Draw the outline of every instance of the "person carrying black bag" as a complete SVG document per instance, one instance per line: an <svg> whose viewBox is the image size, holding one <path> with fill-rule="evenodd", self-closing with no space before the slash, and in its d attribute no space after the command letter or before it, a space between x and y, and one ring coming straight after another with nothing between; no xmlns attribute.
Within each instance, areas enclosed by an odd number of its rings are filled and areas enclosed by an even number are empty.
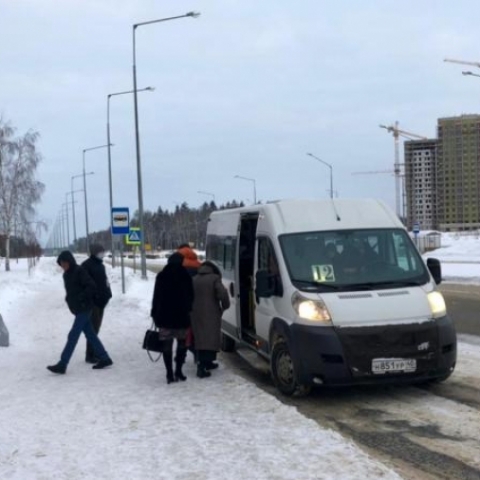
<svg viewBox="0 0 480 480"><path fill-rule="evenodd" d="M187 330L190 326L190 315L194 297L192 279L185 267L182 266L183 256L177 252L169 257L168 262L162 271L157 274L152 302L151 315L155 324L159 329L159 335L162 342L163 359L167 374L167 383L169 384L179 380L184 381L188 378L183 374L182 369L187 354L186 339ZM175 338L177 342L175 361L175 372L173 368L173 342Z"/></svg>
<svg viewBox="0 0 480 480"><path fill-rule="evenodd" d="M91 321L94 331L98 336L102 322L105 308L112 296L111 290L103 261L105 250L102 245L94 243L90 247L90 257L82 263L82 267L84 268L94 281L96 285L96 292L93 299L94 305L92 310ZM95 356L92 344L87 339L86 356L85 361L88 363L97 363L98 360Z"/></svg>

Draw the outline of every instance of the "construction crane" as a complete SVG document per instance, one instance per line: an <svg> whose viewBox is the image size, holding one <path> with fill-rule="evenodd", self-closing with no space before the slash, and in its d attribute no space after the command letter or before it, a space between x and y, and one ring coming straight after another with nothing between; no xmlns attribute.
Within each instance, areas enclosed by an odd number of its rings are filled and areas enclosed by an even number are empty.
<svg viewBox="0 0 480 480"><path fill-rule="evenodd" d="M466 65L475 66L478 68L480 68L480 63L478 62L465 61L461 60L445 58L444 61L445 62L453 63L457 64Z"/></svg>
<svg viewBox="0 0 480 480"><path fill-rule="evenodd" d="M392 170L379 170L377 171L365 171L353 172L352 175L356 175L373 174L394 174L394 171Z"/></svg>
<svg viewBox="0 0 480 480"><path fill-rule="evenodd" d="M389 174L392 176L396 175L394 170L378 170L376 171L364 171L352 172L352 175L361 175L380 174ZM404 189L403 180L405 176L405 174L400 174L402 181L401 191L403 192L402 213L403 217L405 213L405 193ZM404 166L403 162L402 164L398 164L401 166Z"/></svg>
<svg viewBox="0 0 480 480"><path fill-rule="evenodd" d="M401 179L400 158L399 137L403 137L409 139L416 139L427 140L427 137L426 137L397 128L399 124L397 120L394 125L387 126L385 125L379 125L379 127L385 129L394 136L394 148L395 152L394 161L394 168L393 172L395 177L395 200L396 212L399 217L401 216Z"/></svg>

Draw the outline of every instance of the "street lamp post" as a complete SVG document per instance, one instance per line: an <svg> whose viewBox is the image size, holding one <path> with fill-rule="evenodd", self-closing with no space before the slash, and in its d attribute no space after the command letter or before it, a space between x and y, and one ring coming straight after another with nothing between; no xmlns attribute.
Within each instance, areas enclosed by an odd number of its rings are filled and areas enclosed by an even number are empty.
<svg viewBox="0 0 480 480"><path fill-rule="evenodd" d="M319 158L311 153L307 153L308 156L310 156L328 167L330 170L330 198L333 198L334 191L333 188L333 169L332 165Z"/></svg>
<svg viewBox="0 0 480 480"><path fill-rule="evenodd" d="M69 208L68 195L69 191L65 194L65 198L66 200L64 204L62 204L62 206L64 205L65 206L66 214L67 235L67 242L68 250L70 247L70 237L69 218Z"/></svg>
<svg viewBox="0 0 480 480"><path fill-rule="evenodd" d="M197 193L205 195L210 196L213 198L213 202L215 203L215 194L211 193L212 192L202 191L197 191Z"/></svg>
<svg viewBox="0 0 480 480"><path fill-rule="evenodd" d="M74 193L81 192L84 190L74 190L73 183L73 179L83 177L83 172L82 174L76 175L71 177L71 189L70 193L72 197L72 212L73 222L74 244L74 249L76 246L77 239L76 228L75 207L74 208L75 201L74 197ZM92 175L94 174L93 170L92 172L89 172L85 175Z"/></svg>
<svg viewBox="0 0 480 480"><path fill-rule="evenodd" d="M239 175L235 175L234 178L240 179L252 182L253 184L253 194L254 204L258 203L257 202L256 191L256 183L255 179L247 177L244 177Z"/></svg>
<svg viewBox="0 0 480 480"><path fill-rule="evenodd" d="M113 93L107 96L107 138L108 160L109 191L110 209L111 237L112 268L115 268L115 250L113 230L113 218L112 214L113 202L112 170L111 161L111 150L110 127L110 97L115 96L134 93L132 89L128 91L125 91ZM154 87L147 87L138 90L139 92L144 91L154 91Z"/></svg>
<svg viewBox="0 0 480 480"><path fill-rule="evenodd" d="M90 151L108 147L108 145L102 145L93 147L83 149L83 179L84 193L85 211L86 233L86 249L88 255L89 249L89 231L88 214L87 191L86 181L85 162L85 155L87 151Z"/></svg>
<svg viewBox="0 0 480 480"><path fill-rule="evenodd" d="M137 88L136 61L136 46L135 35L137 27L188 17L196 18L201 14L194 12L189 12L179 16L165 18L134 24L132 28L133 40L133 86L134 106L135 128L136 152L137 180L138 196L139 222L141 242L140 248L141 252L141 279L147 279L146 269L145 238L143 215L143 194L142 185L141 162L140 145L139 130Z"/></svg>
<svg viewBox="0 0 480 480"><path fill-rule="evenodd" d="M72 213L73 234L73 244L72 248L74 249L75 248L76 236L76 229L75 214L75 210L74 205L76 202L73 197L74 193L84 192L80 189L77 190L72 190L66 193L67 197L67 201L70 205L71 203ZM69 202L68 199L69 194L71 196L71 200Z"/></svg>

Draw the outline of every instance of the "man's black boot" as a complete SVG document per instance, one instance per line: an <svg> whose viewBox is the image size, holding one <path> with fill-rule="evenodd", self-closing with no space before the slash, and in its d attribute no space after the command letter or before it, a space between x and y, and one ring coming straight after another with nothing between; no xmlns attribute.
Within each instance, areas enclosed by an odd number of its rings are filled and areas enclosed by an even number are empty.
<svg viewBox="0 0 480 480"><path fill-rule="evenodd" d="M113 365L113 361L108 357L105 359L100 360L94 365L93 365L92 369L102 369L110 366Z"/></svg>
<svg viewBox="0 0 480 480"><path fill-rule="evenodd" d="M53 373L60 374L65 374L66 372L66 366L60 362L54 365L48 366L46 368Z"/></svg>
<svg viewBox="0 0 480 480"><path fill-rule="evenodd" d="M216 363L212 361L213 362L206 362L205 365L205 369L208 370L213 370L218 368L219 367L218 363Z"/></svg>
<svg viewBox="0 0 480 480"><path fill-rule="evenodd" d="M200 378L207 378L211 376L211 373L205 369L205 365L202 363L198 363L197 366L197 377Z"/></svg>

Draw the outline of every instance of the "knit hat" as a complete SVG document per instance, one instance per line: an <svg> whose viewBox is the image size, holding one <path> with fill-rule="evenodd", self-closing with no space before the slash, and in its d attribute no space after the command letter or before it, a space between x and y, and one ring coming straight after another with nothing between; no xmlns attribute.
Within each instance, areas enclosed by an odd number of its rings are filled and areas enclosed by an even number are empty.
<svg viewBox="0 0 480 480"><path fill-rule="evenodd" d="M95 243L90 245L90 254L94 256L99 254L100 252L104 252L105 250L105 249L101 244Z"/></svg>
<svg viewBox="0 0 480 480"><path fill-rule="evenodd" d="M75 259L73 255L70 251L66 250L60 253L57 259L57 264L60 265L62 261L63 262L67 262L68 263L72 266L76 265L76 263Z"/></svg>
<svg viewBox="0 0 480 480"><path fill-rule="evenodd" d="M171 255L170 255L168 259L168 263L169 265L173 264L182 265L183 261L183 257L184 258L182 254L178 252L176 252Z"/></svg>

